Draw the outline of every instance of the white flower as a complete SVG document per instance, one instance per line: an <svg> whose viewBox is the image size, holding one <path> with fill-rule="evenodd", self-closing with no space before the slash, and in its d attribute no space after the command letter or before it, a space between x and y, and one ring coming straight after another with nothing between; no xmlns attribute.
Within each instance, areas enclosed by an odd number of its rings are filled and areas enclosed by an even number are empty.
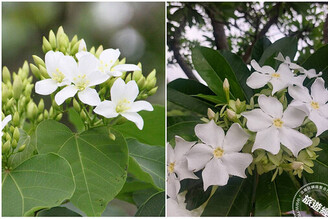
<svg viewBox="0 0 328 219"><path fill-rule="evenodd" d="M152 111L153 109L152 105L146 101L135 101L139 93L138 87L135 81L129 81L126 85L122 78L118 78L114 83L111 89L111 101L106 100L100 103L94 110L94 112L107 118L112 118L121 115L127 119L135 123L137 127L141 130L143 128L144 122L141 116L137 112L142 111L140 110Z"/></svg>
<svg viewBox="0 0 328 219"><path fill-rule="evenodd" d="M1 138L3 134L3 132L2 131L7 124L12 120L12 116L10 115L7 116L2 120L1 125Z"/></svg>
<svg viewBox="0 0 328 219"><path fill-rule="evenodd" d="M178 193L180 189L180 181L187 178L195 179L199 179L198 178L193 172L188 169L187 161L185 155L196 142L188 142L183 139L183 138L177 136L176 135L175 140L176 145L174 149L172 147L169 143L167 149L167 165L168 163L167 170L168 174L167 185L167 192L168 196L172 198L176 198L176 196Z"/></svg>
<svg viewBox="0 0 328 219"><path fill-rule="evenodd" d="M46 69L48 74L51 78L50 79L46 79L36 82L35 88L35 92L42 95L48 95L52 93L59 87L63 86L68 85L71 83L67 77L69 73L70 69L67 67L71 65L76 62L75 61L73 57L69 56L65 56L63 53L59 52L50 51L46 53L45 57L45 61Z"/></svg>
<svg viewBox="0 0 328 219"><path fill-rule="evenodd" d="M304 111L308 116L311 121L315 124L317 128L317 132L316 136L318 136L328 129L328 91L324 85L324 80L321 78L317 78L311 87L311 95L309 94L309 90L305 87L296 86L287 88L290 95L294 100L290 105Z"/></svg>
<svg viewBox="0 0 328 219"><path fill-rule="evenodd" d="M83 56L87 54L89 54L89 52L87 50L87 46L84 40L85 39L81 39L79 45L78 53L76 53L76 56L78 60Z"/></svg>
<svg viewBox="0 0 328 219"><path fill-rule="evenodd" d="M204 143L199 143L192 147L190 151L186 156L188 161L188 166L190 170L197 171L204 168L202 175L204 186L204 192L211 185L218 185L222 186L227 184L230 175L238 176L246 179L245 170L252 162L252 155L240 152L249 137L237 123L234 123L227 132L226 137L222 128L216 125L212 119L209 123L196 125L195 130L196 136Z"/></svg>
<svg viewBox="0 0 328 219"><path fill-rule="evenodd" d="M97 65L97 60L92 54L88 54L81 57L78 64L75 62L68 63L67 67L70 73L67 77L72 84L66 87L57 93L55 97L55 100L58 105L60 105L67 99L74 96L77 92L80 100L84 103L93 106L95 106L100 103L100 99L98 94L95 89L90 87L100 84L104 82L109 78L108 75L102 73L98 71L96 67Z"/></svg>
<svg viewBox="0 0 328 219"><path fill-rule="evenodd" d="M118 77L122 75L122 72L131 71L141 70L137 65L131 64L121 64L113 66L118 60L120 53L119 49L106 49L100 54L99 59L98 66L98 70L109 75L110 77L113 76Z"/></svg>
<svg viewBox="0 0 328 219"><path fill-rule="evenodd" d="M272 67L268 66L264 66L260 67L256 61L252 59L251 63L252 67L257 71L250 75L247 80L246 83L250 88L256 89L260 88L264 86L269 82L271 83L273 88L272 93L272 95L278 91L282 89L286 88L290 85L295 84L300 85L304 82L305 76L302 76L294 77L294 75L289 68L287 64L283 63L279 66L277 71L275 71Z"/></svg>
<svg viewBox="0 0 328 219"><path fill-rule="evenodd" d="M170 217L199 217L202 213L204 209L204 206L200 206L199 208L195 209L194 209L190 211L186 209L185 196L187 192L186 191L179 194L178 194L176 199L170 198L167 201L167 216Z"/></svg>
<svg viewBox="0 0 328 219"><path fill-rule="evenodd" d="M288 65L290 69L297 70L301 73L305 74L309 79L323 75L322 74L322 72L319 72L317 75L315 69L313 69L307 70L300 66L295 63L292 63L289 57L287 55L285 59L281 53L280 52L276 58L275 56L275 59L280 61Z"/></svg>
<svg viewBox="0 0 328 219"><path fill-rule="evenodd" d="M283 106L275 97L267 97L264 95L259 95L258 102L261 109L255 109L251 111L242 113L243 116L247 118L247 126L250 131L257 132L252 151L254 151L261 148L273 154L277 154L280 149L280 144L282 144L292 151L292 152L296 158L300 150L311 145L312 141L308 137L294 129L300 126L303 122L306 115L304 112L294 107L290 106L283 112Z"/></svg>

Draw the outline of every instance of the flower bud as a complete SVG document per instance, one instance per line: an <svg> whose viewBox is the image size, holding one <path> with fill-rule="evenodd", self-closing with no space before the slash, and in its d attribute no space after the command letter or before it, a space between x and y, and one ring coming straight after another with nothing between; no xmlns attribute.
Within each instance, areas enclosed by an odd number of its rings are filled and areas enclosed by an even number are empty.
<svg viewBox="0 0 328 219"><path fill-rule="evenodd" d="M9 130L10 130L11 133L13 133L15 129L15 127L14 126L10 126Z"/></svg>
<svg viewBox="0 0 328 219"><path fill-rule="evenodd" d="M85 112L83 111L80 112L80 118L81 116L82 120L86 121L87 120L87 116Z"/></svg>
<svg viewBox="0 0 328 219"><path fill-rule="evenodd" d="M52 49L56 49L57 46L56 41L56 37L53 31L51 30L50 29L49 36L49 42L52 48Z"/></svg>
<svg viewBox="0 0 328 219"><path fill-rule="evenodd" d="M49 118L49 114L48 110L44 110L44 119L48 119Z"/></svg>
<svg viewBox="0 0 328 219"><path fill-rule="evenodd" d="M16 143L18 142L14 139L11 144L11 146L14 150L16 148L18 143Z"/></svg>
<svg viewBox="0 0 328 219"><path fill-rule="evenodd" d="M19 146L18 152L20 152L24 151L25 147L26 149L26 144L23 144L20 148Z"/></svg>
<svg viewBox="0 0 328 219"><path fill-rule="evenodd" d="M113 133L112 134L110 130L108 131L109 137L110 139L114 141L115 141L116 137Z"/></svg>
<svg viewBox="0 0 328 219"><path fill-rule="evenodd" d="M13 125L15 126L19 126L20 124L20 117L18 112L16 111L13 116L13 120L11 121L13 121Z"/></svg>
<svg viewBox="0 0 328 219"><path fill-rule="evenodd" d="M30 68L31 70L33 75L38 79L40 79L40 74L39 70L34 64L30 64Z"/></svg>
<svg viewBox="0 0 328 219"><path fill-rule="evenodd" d="M71 54L76 54L78 51L79 47L79 43L74 43L76 44L72 47L71 52Z"/></svg>
<svg viewBox="0 0 328 219"><path fill-rule="evenodd" d="M223 83L223 88L226 98L227 102L229 102L230 98L230 90L229 92L230 87L229 83L226 77Z"/></svg>
<svg viewBox="0 0 328 219"><path fill-rule="evenodd" d="M10 141L6 141L2 146L2 154L7 154L9 151L11 147L10 145Z"/></svg>
<svg viewBox="0 0 328 219"><path fill-rule="evenodd" d="M78 49L79 52L83 51L87 51L87 47L85 42L84 39L81 39L79 43L79 51Z"/></svg>
<svg viewBox="0 0 328 219"><path fill-rule="evenodd" d="M37 119L37 122L40 123L43 119L43 114L40 114Z"/></svg>
<svg viewBox="0 0 328 219"><path fill-rule="evenodd" d="M148 74L147 79L148 80L153 80L151 79L156 78L156 69L154 69Z"/></svg>
<svg viewBox="0 0 328 219"><path fill-rule="evenodd" d="M50 78L50 77L46 69L46 68L41 65L39 65L40 75L45 78L45 79Z"/></svg>
<svg viewBox="0 0 328 219"><path fill-rule="evenodd" d="M116 64L125 64L126 62L126 58L121 59L123 60L117 61L116 60Z"/></svg>
<svg viewBox="0 0 328 219"><path fill-rule="evenodd" d="M57 31L56 38L59 39L61 35L64 35L64 33L65 35L64 30L62 26L60 26Z"/></svg>
<svg viewBox="0 0 328 219"><path fill-rule="evenodd" d="M48 40L47 41L46 37L43 36L43 44L42 45L45 51L47 52L53 49L52 48L52 47Z"/></svg>
<svg viewBox="0 0 328 219"><path fill-rule="evenodd" d="M27 106L27 114L26 114L28 119L32 120L37 116L38 110L38 109L36 105L33 101L30 101Z"/></svg>
<svg viewBox="0 0 328 219"><path fill-rule="evenodd" d="M95 47L92 47L89 52L93 54L94 56L95 54Z"/></svg>
<svg viewBox="0 0 328 219"><path fill-rule="evenodd" d="M30 97L32 92L32 90L34 86L33 84L28 84L26 85L25 86L24 95L28 97Z"/></svg>
<svg viewBox="0 0 328 219"><path fill-rule="evenodd" d="M51 106L49 110L49 117L52 118L53 118L54 114L54 108Z"/></svg>
<svg viewBox="0 0 328 219"><path fill-rule="evenodd" d="M130 73L126 76L125 81L125 83L129 83L127 82L131 81L132 77Z"/></svg>
<svg viewBox="0 0 328 219"><path fill-rule="evenodd" d="M237 116L235 112L229 109L226 110L226 111L228 119L231 121L236 121L237 120Z"/></svg>
<svg viewBox="0 0 328 219"><path fill-rule="evenodd" d="M74 35L74 36L71 41L71 45L73 46L74 45L78 42L78 38L77 35Z"/></svg>
<svg viewBox="0 0 328 219"><path fill-rule="evenodd" d="M141 71L134 71L132 77L133 80L137 81L142 77L144 76L142 75Z"/></svg>
<svg viewBox="0 0 328 219"><path fill-rule="evenodd" d="M10 93L9 89L8 88L5 84L2 84L2 101L4 102L11 96Z"/></svg>
<svg viewBox="0 0 328 219"><path fill-rule="evenodd" d="M212 109L208 108L207 115L210 121L211 120L215 118L215 113Z"/></svg>
<svg viewBox="0 0 328 219"><path fill-rule="evenodd" d="M149 91L148 94L150 96L156 93L158 88L158 86L154 88Z"/></svg>
<svg viewBox="0 0 328 219"><path fill-rule="evenodd" d="M95 53L96 57L97 57L101 56L100 55L103 51L103 47L101 44L96 51L96 55Z"/></svg>
<svg viewBox="0 0 328 219"><path fill-rule="evenodd" d="M81 111L81 109L80 105L76 99L74 97L73 102L73 106L76 111L79 112Z"/></svg>
<svg viewBox="0 0 328 219"><path fill-rule="evenodd" d="M20 133L18 127L15 127L13 134L13 138L17 141L19 141L20 135Z"/></svg>
<svg viewBox="0 0 328 219"><path fill-rule="evenodd" d="M11 137L9 133L6 133L5 136L6 141L11 141L12 138Z"/></svg>
<svg viewBox="0 0 328 219"><path fill-rule="evenodd" d="M148 81L148 77L147 80L146 89L149 90L150 90L154 87L155 87L157 80L155 76L154 78L153 78L149 80Z"/></svg>
<svg viewBox="0 0 328 219"><path fill-rule="evenodd" d="M39 57L35 55L32 56L34 61L36 65L36 66L40 66L40 65L44 67L45 67L45 64L43 60Z"/></svg>
<svg viewBox="0 0 328 219"><path fill-rule="evenodd" d="M4 65L2 72L2 74L3 82L6 83L11 81L11 75L7 67L5 66Z"/></svg>
<svg viewBox="0 0 328 219"><path fill-rule="evenodd" d="M297 170L303 170L304 166L304 164L303 163L298 161L295 161L290 164L292 169Z"/></svg>
<svg viewBox="0 0 328 219"><path fill-rule="evenodd" d="M10 98L8 102L6 104L5 108L8 109L12 107L14 103L14 99L12 98Z"/></svg>
<svg viewBox="0 0 328 219"><path fill-rule="evenodd" d="M13 85L13 95L14 99L18 100L22 93L23 87L22 79L21 78L17 76L14 80Z"/></svg>
<svg viewBox="0 0 328 219"><path fill-rule="evenodd" d="M137 82L139 89L139 90L143 90L145 83L145 78L143 75Z"/></svg>
<svg viewBox="0 0 328 219"><path fill-rule="evenodd" d="M38 104L38 113L42 113L42 112L44 109L44 103L43 99L40 99L39 103Z"/></svg>
<svg viewBox="0 0 328 219"><path fill-rule="evenodd" d="M56 116L55 120L58 121L60 121L62 118L63 114L61 113L60 113Z"/></svg>
<svg viewBox="0 0 328 219"><path fill-rule="evenodd" d="M69 40L66 34L64 34L60 36L58 40L58 44L60 51L64 52L66 51L69 44Z"/></svg>

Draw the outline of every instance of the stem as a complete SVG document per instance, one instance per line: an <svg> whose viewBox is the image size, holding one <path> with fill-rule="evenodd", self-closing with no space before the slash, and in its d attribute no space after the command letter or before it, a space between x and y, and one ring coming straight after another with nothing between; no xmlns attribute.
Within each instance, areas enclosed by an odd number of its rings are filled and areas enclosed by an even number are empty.
<svg viewBox="0 0 328 219"><path fill-rule="evenodd" d="M292 181L295 187L298 189L301 187L300 183L298 182L296 178L292 173L291 171L288 171L288 174Z"/></svg>

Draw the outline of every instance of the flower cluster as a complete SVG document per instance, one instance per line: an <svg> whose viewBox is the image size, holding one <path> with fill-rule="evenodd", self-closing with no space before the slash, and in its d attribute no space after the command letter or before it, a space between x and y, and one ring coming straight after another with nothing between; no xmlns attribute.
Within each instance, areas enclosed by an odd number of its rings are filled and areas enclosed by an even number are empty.
<svg viewBox="0 0 328 219"><path fill-rule="evenodd" d="M230 176L246 178L245 169L252 175L254 170L261 174L274 170L272 181L278 175L285 171L301 177L303 171L312 173L313 162L317 157L316 152L321 150L318 146L320 141L319 136L328 129L328 91L325 87L325 81L320 77L323 73L316 74L315 69L305 69L280 53L275 59L282 62L276 70L270 66L260 66L255 60L251 60L251 65L255 71L248 77L246 84L253 89L263 88L251 98L248 105L246 101L230 100L229 91L229 84L226 79L222 86L228 102L216 113L209 109L207 118L201 118L206 123L195 125L195 133L199 140L195 142L187 142L176 136L176 144L174 149L168 146L168 195L171 201L176 200L180 189L179 181L188 178L194 179L201 174L205 192L210 185L223 186L227 184ZM308 84L313 81L310 91L304 84ZM217 188L213 186L212 191Z"/></svg>

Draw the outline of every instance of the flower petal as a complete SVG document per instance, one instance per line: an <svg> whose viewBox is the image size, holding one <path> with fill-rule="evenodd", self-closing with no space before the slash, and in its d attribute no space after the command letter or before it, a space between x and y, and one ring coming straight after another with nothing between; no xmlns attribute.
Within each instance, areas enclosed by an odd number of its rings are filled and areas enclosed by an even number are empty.
<svg viewBox="0 0 328 219"><path fill-rule="evenodd" d="M91 87L89 86L94 86L100 84L101 84L106 81L110 78L109 75L103 73L99 71L95 71L91 74L89 74L88 78L89 82L90 82L88 86Z"/></svg>
<svg viewBox="0 0 328 219"><path fill-rule="evenodd" d="M253 159L252 155L247 153L227 153L229 154L224 154L221 159L223 164L226 168L227 172L231 175L237 176L242 178L246 178L245 169L252 163Z"/></svg>
<svg viewBox="0 0 328 219"><path fill-rule="evenodd" d="M58 87L57 82L51 79L43 79L45 80L38 81L36 82L35 87L35 92L41 95L48 95L54 92Z"/></svg>
<svg viewBox="0 0 328 219"><path fill-rule="evenodd" d="M225 167L220 159L213 159L208 163L207 163L202 173L203 182L204 186L204 191L206 191L209 186L213 185L217 185L222 186L226 185L229 179L229 175Z"/></svg>
<svg viewBox="0 0 328 219"><path fill-rule="evenodd" d="M90 76L87 78L91 78L93 73L99 69L97 69L98 63L98 61L96 57L90 53L83 56L79 59L78 68L80 76L86 74L84 75Z"/></svg>
<svg viewBox="0 0 328 219"><path fill-rule="evenodd" d="M126 85L125 94L124 92L124 97L128 100L132 102L136 99L139 93L139 89L137 83L133 80L129 81Z"/></svg>
<svg viewBox="0 0 328 219"><path fill-rule="evenodd" d="M120 77L123 73L120 71L106 71L106 74L108 74L110 78L111 77L113 76L114 77Z"/></svg>
<svg viewBox="0 0 328 219"><path fill-rule="evenodd" d="M263 149L275 155L276 154L279 152L280 148L280 143L279 132L277 128L273 126L271 126L271 127L258 132L256 135L254 144L252 150L253 153L256 149Z"/></svg>
<svg viewBox="0 0 328 219"><path fill-rule="evenodd" d="M270 81L270 83L272 84L273 90L272 89L272 94L273 96L276 92L288 87L289 81L280 79L281 78L272 78Z"/></svg>
<svg viewBox="0 0 328 219"><path fill-rule="evenodd" d="M115 103L117 103L121 100L123 95L124 95L126 85L122 78L117 78L113 84L113 86L111 88L111 93L110 91L111 96L111 100Z"/></svg>
<svg viewBox="0 0 328 219"><path fill-rule="evenodd" d="M79 91L78 94L79 99L84 103L91 106L95 106L99 104L101 101L98 94L96 90L92 88L87 88L82 91Z"/></svg>
<svg viewBox="0 0 328 219"><path fill-rule="evenodd" d="M118 116L119 115L116 111L116 105L112 101L108 101L106 100L97 105L97 106L94 110L94 112L107 118L113 118Z"/></svg>
<svg viewBox="0 0 328 219"><path fill-rule="evenodd" d="M309 114L311 110L310 104L309 103L305 103L297 100L293 100L289 105L290 107L294 107L306 113L306 115L310 115Z"/></svg>
<svg viewBox="0 0 328 219"><path fill-rule="evenodd" d="M167 162L168 164L174 162L175 162L175 155L174 150L170 144L167 144Z"/></svg>
<svg viewBox="0 0 328 219"><path fill-rule="evenodd" d="M55 100L58 106L59 105L60 105L67 99L74 96L77 92L78 90L75 86L71 85L70 85L66 87L60 91L55 95Z"/></svg>
<svg viewBox="0 0 328 219"><path fill-rule="evenodd" d="M235 123L231 125L231 126L227 132L225 138L224 137L223 150L226 152L237 152L241 150L247 141L249 137L249 135L243 130L239 124Z"/></svg>
<svg viewBox="0 0 328 219"><path fill-rule="evenodd" d="M123 72L130 71L139 71L141 70L139 66L132 64L119 64L121 65L117 65L112 68L112 70L117 71Z"/></svg>
<svg viewBox="0 0 328 219"><path fill-rule="evenodd" d="M105 50L100 54L99 59L105 63L109 64L109 68L117 61L120 55L120 53L119 49L107 49Z"/></svg>
<svg viewBox="0 0 328 219"><path fill-rule="evenodd" d="M122 115L122 116L131 121L134 122L139 129L142 130L144 125L144 122L142 118L138 113L132 112L125 112L120 114Z"/></svg>
<svg viewBox="0 0 328 219"><path fill-rule="evenodd" d="M304 102L311 102L312 100L311 95L310 97L309 91L306 87L302 86L289 86L288 91L289 94L293 99Z"/></svg>
<svg viewBox="0 0 328 219"><path fill-rule="evenodd" d="M243 112L242 114L246 119L247 117L247 125L248 129L254 132L260 131L271 126L273 123L273 121L271 117L266 114L260 109L254 109L254 110L246 112Z"/></svg>
<svg viewBox="0 0 328 219"><path fill-rule="evenodd" d="M283 56L281 52L279 52L276 58L275 56L274 59L279 60L277 61L285 62L285 58Z"/></svg>
<svg viewBox="0 0 328 219"><path fill-rule="evenodd" d="M309 146L312 145L312 142L310 138L303 134L293 129L287 127L283 127L279 129L279 134L281 141L281 143L289 149L290 149L294 156L297 157L300 150Z"/></svg>
<svg viewBox="0 0 328 219"><path fill-rule="evenodd" d="M315 124L317 129L317 133L316 136L317 136L321 135L324 131L328 130L328 119L320 115L316 110L312 110L309 115L309 119Z"/></svg>
<svg viewBox="0 0 328 219"><path fill-rule="evenodd" d="M175 141L176 145L174 149L175 159L175 161L179 161L185 158L185 156L190 150L193 145L195 145L196 141L190 142L186 141L182 138L178 136L175 136Z"/></svg>
<svg viewBox="0 0 328 219"><path fill-rule="evenodd" d="M177 177L176 177L175 173L171 173L173 174L169 174L167 180L167 195L171 198L175 199L178 193L179 193L180 187L180 183Z"/></svg>
<svg viewBox="0 0 328 219"><path fill-rule="evenodd" d="M321 104L326 104L324 103L328 102L328 92L326 88L325 87L325 83L323 79L321 78L317 78L313 84L312 83L311 90L311 95L315 101L319 102Z"/></svg>
<svg viewBox="0 0 328 219"><path fill-rule="evenodd" d="M296 128L302 125L303 122L306 116L306 113L303 111L292 106L288 106L286 110L285 109L282 119L283 123L284 121L284 126L286 126L292 128Z"/></svg>
<svg viewBox="0 0 328 219"><path fill-rule="evenodd" d="M221 147L223 146L224 136L225 135L223 130L219 125L218 127L212 119L209 123L203 124L199 124L195 126L195 133L198 138L204 143L212 147L213 149L217 147Z"/></svg>
<svg viewBox="0 0 328 219"><path fill-rule="evenodd" d="M275 71L272 67L268 66L264 66L260 67L258 63L254 60L251 61L251 66L257 71L261 73L263 73L270 74L275 72Z"/></svg>
<svg viewBox="0 0 328 219"><path fill-rule="evenodd" d="M130 109L129 109L124 112L138 112L144 110L149 111L153 111L153 107L149 102L145 101L136 101L131 104Z"/></svg>
<svg viewBox="0 0 328 219"><path fill-rule="evenodd" d="M3 130L3 129L12 119L12 115L8 115L2 120L1 125L1 130Z"/></svg>
<svg viewBox="0 0 328 219"><path fill-rule="evenodd" d="M283 114L283 107L280 101L277 99L273 97L267 97L264 95L260 95L258 99L258 102L260 107L263 111L265 113L273 117L274 118L281 118Z"/></svg>
<svg viewBox="0 0 328 219"><path fill-rule="evenodd" d="M322 116L326 118L328 118L328 104L326 104L321 106L320 105L319 111Z"/></svg>
<svg viewBox="0 0 328 219"><path fill-rule="evenodd" d="M60 65L59 68L60 70L70 82L72 82L74 77L75 77L79 74L78 69L78 65L74 58L70 56L63 56L60 61Z"/></svg>
<svg viewBox="0 0 328 219"><path fill-rule="evenodd" d="M198 178L193 172L188 169L188 164L186 158L183 158L185 159L178 161L180 162L176 162L174 170L178 176L179 180L181 181L181 180L189 178L190 179L198 179Z"/></svg>
<svg viewBox="0 0 328 219"><path fill-rule="evenodd" d="M209 161L213 156L213 149L210 147L204 144L199 143L192 147L190 151L186 155L186 157L188 162L188 166L189 170L196 172L204 167Z"/></svg>
<svg viewBox="0 0 328 219"><path fill-rule="evenodd" d="M45 63L48 75L51 76L52 76L52 73L55 72L56 68L58 68L59 61L64 55L63 53L58 51L56 52L52 51L48 51L45 56Z"/></svg>
<svg viewBox="0 0 328 219"><path fill-rule="evenodd" d="M247 78L246 84L250 87L254 89L260 88L264 86L268 83L271 78L269 75L262 74L257 72L255 72L251 74L250 77Z"/></svg>
<svg viewBox="0 0 328 219"><path fill-rule="evenodd" d="M84 39L81 39L79 43L79 47L78 50L79 52L83 51L87 51L87 47L85 42Z"/></svg>

